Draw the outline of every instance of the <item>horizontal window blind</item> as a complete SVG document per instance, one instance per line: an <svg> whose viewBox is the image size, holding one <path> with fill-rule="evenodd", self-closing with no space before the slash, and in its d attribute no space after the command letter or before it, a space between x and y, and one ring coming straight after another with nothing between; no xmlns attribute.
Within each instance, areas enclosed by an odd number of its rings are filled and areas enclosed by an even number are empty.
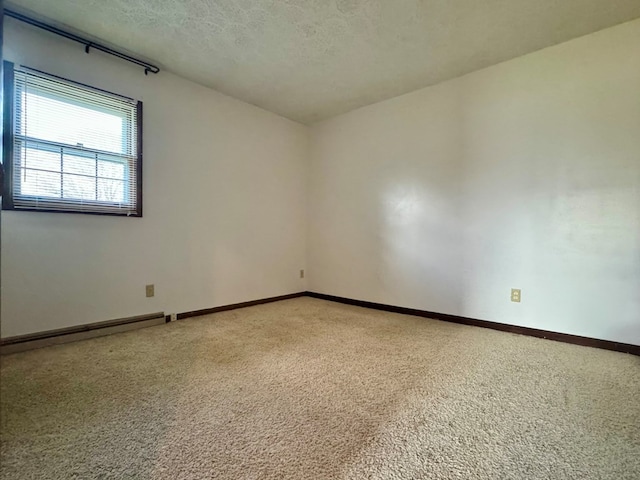
<svg viewBox="0 0 640 480"><path fill-rule="evenodd" d="M141 155L139 148L139 102L20 66L14 69L12 187L13 209L19 209L140 215L139 195L139 182Z"/></svg>

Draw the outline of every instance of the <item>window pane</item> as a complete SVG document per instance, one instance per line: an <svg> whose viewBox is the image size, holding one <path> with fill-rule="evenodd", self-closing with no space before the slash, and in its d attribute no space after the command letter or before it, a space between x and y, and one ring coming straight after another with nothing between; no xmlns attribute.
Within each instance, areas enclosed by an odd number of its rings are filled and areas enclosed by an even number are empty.
<svg viewBox="0 0 640 480"><path fill-rule="evenodd" d="M20 149L22 153L21 162L21 167L25 168L46 170L60 172L60 153L34 148L24 147Z"/></svg>
<svg viewBox="0 0 640 480"><path fill-rule="evenodd" d="M37 90L33 91L28 85L22 96L22 107L23 111L19 134L35 138L71 145L125 154L129 153L127 143L125 139L125 118L115 112L102 111L75 103L68 99L57 99Z"/></svg>
<svg viewBox="0 0 640 480"><path fill-rule="evenodd" d="M98 160L98 177L104 177L123 180L125 179L125 164L121 162L108 161L104 160Z"/></svg>
<svg viewBox="0 0 640 480"><path fill-rule="evenodd" d="M65 153L63 159L64 160L63 165L64 173L73 173L85 175L95 176L96 172L96 167L95 158L82 156L72 155Z"/></svg>
<svg viewBox="0 0 640 480"><path fill-rule="evenodd" d="M64 174L63 193L63 197L69 199L91 200L95 200L96 184L95 178L74 175L68 174Z"/></svg>
<svg viewBox="0 0 640 480"><path fill-rule="evenodd" d="M10 177L13 187L13 202L7 206L14 209L101 213L140 216L141 211L136 194L140 172L138 144L140 131L138 125L142 104L131 99L32 70L27 67L14 68L14 78L12 127L14 148L12 157L13 173Z"/></svg>
<svg viewBox="0 0 640 480"><path fill-rule="evenodd" d="M26 195L42 197L60 197L61 181L60 174L28 169L22 169L20 186L22 195Z"/></svg>
<svg viewBox="0 0 640 480"><path fill-rule="evenodd" d="M98 178L98 200L115 203L124 203L124 182L119 180L113 180Z"/></svg>

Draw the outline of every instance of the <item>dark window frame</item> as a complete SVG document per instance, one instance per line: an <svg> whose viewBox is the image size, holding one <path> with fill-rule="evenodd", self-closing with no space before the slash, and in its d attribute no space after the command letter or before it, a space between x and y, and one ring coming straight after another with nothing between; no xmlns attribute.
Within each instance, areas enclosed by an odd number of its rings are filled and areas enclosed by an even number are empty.
<svg viewBox="0 0 640 480"><path fill-rule="evenodd" d="M14 126L15 104L14 100L15 86L14 63L4 60L3 83L4 88L3 109L3 142L4 176L2 199L2 210L8 210L29 212L64 213L114 216L119 217L134 217L138 218L143 216L143 107L142 101L136 101L137 117L137 140L136 144L137 148L135 169L136 175L136 196L135 213L111 211L92 211L86 207L87 203L78 200L61 198L59 202L71 206L76 204L85 206L82 210L48 208L14 207L14 178L13 174L14 164ZM57 78L86 89L102 92L121 97L128 98L121 95L68 79L44 72L40 72L52 77ZM109 204L109 202L96 202L96 205L102 204ZM69 148L74 149L70 144ZM129 186L133 182L129 181Z"/></svg>

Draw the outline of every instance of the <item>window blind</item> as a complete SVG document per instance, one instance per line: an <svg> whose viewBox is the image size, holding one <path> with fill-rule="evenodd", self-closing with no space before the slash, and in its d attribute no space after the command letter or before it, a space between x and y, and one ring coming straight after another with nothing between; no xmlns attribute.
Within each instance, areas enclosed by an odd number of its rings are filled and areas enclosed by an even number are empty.
<svg viewBox="0 0 640 480"><path fill-rule="evenodd" d="M141 109L140 102L24 67L14 68L13 115L12 195L13 209L19 209L131 215L141 216L141 154L139 132Z"/></svg>

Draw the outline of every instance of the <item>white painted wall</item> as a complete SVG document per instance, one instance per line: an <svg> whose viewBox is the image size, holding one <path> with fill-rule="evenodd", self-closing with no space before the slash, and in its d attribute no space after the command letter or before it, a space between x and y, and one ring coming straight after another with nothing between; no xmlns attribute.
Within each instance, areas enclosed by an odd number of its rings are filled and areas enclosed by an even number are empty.
<svg viewBox="0 0 640 480"><path fill-rule="evenodd" d="M306 280L299 279L299 270L305 267L306 164L308 128L165 72L145 77L142 70L99 53L85 54L82 46L7 19L5 25L5 58L9 60L144 101L144 218L128 218L4 211L2 215L2 309L1 332L4 337L153 312L180 312L306 290ZM156 297L147 300L144 286L150 282L156 285Z"/></svg>
<svg viewBox="0 0 640 480"><path fill-rule="evenodd" d="M640 19L388 101L366 107L316 125L311 130L310 211L308 226L310 290L319 292L640 345ZM509 302L511 287L522 288L522 304Z"/></svg>
<svg viewBox="0 0 640 480"><path fill-rule="evenodd" d="M179 312L306 290L308 284L297 275L308 259L309 290L635 344L640 344L640 22L632 22L332 119L312 127L310 144L307 128L167 73L145 77L139 69L97 53L85 55L81 47L7 19L4 55L10 60L140 99L144 102L144 215L143 219L3 211L2 219L2 337L158 311ZM509 303L510 287L523 288L523 303ZM144 298L144 284L156 284L156 298Z"/></svg>

